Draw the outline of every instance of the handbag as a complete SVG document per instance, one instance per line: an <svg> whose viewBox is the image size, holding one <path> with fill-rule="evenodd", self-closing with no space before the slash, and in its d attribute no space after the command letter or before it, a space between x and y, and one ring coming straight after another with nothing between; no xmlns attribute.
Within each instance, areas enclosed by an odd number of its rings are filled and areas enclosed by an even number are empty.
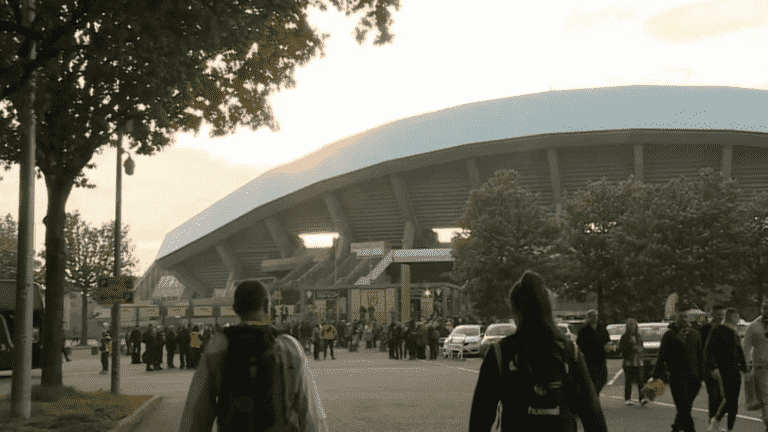
<svg viewBox="0 0 768 432"><path fill-rule="evenodd" d="M744 379L745 404L747 410L752 411L759 410L763 404L760 396L757 391L757 387L754 372L749 372L745 374Z"/></svg>

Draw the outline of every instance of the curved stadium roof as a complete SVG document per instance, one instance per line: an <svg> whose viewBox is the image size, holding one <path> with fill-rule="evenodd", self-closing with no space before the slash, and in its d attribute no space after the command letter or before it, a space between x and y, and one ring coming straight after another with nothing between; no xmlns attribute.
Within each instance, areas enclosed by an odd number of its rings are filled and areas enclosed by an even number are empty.
<svg viewBox="0 0 768 432"><path fill-rule="evenodd" d="M768 133L768 91L718 86L627 86L545 92L466 104L395 121L329 144L300 158L270 170L226 196L167 234L156 259L162 258L242 216L256 208L324 180L391 160L467 144L544 134L586 131L601 131L646 128L652 129L727 130Z"/></svg>

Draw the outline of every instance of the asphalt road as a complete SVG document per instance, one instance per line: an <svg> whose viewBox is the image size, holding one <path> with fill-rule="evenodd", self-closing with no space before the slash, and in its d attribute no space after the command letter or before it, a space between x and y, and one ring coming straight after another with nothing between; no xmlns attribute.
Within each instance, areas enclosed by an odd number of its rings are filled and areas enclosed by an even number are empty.
<svg viewBox="0 0 768 432"><path fill-rule="evenodd" d="M329 431L426 431L467 431L470 407L481 359L472 357L465 360L388 360L388 353L371 349L352 353L338 348L335 361L309 361L327 415ZM138 430L148 432L177 430L187 393L194 371L177 369L147 372L144 365L130 365L130 357L122 357L121 368L121 389L123 393L138 395L159 394L165 397L158 410L146 419ZM624 381L619 360L608 360L609 382L601 395L601 403L611 431L644 432L668 431L676 413L668 389L662 397L645 406L625 406L623 398ZM110 390L110 376L97 373L101 367L97 356L92 356L89 350L77 350L72 356L73 362L64 363L64 383L86 391ZM735 430L750 432L761 432L765 430L759 419L759 411L745 411L742 392ZM694 418L697 430L706 431L708 416L706 411L707 395L703 386L694 404ZM10 372L0 372L0 394L10 394ZM32 372L32 384L40 383L40 369ZM633 388L633 399L638 396Z"/></svg>

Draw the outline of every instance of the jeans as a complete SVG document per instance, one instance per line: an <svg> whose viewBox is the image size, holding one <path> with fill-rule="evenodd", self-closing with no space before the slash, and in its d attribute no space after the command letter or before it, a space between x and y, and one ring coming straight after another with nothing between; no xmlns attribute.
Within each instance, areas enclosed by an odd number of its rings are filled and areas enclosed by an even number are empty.
<svg viewBox="0 0 768 432"><path fill-rule="evenodd" d="M728 430L732 430L735 420L738 408L738 400L741 387L741 374L737 371L722 371L722 381L725 394L723 395L725 400L720 406L716 418L720 420L728 413L728 420L727 422Z"/></svg>
<svg viewBox="0 0 768 432"><path fill-rule="evenodd" d="M720 391L720 384L717 379L713 377L708 373L705 379L705 385L707 390L708 396L708 406L709 418L715 417L722 401L723 400L723 396Z"/></svg>
<svg viewBox="0 0 768 432"><path fill-rule="evenodd" d="M329 346L332 359L335 359L334 350L334 341L335 340L331 339L330 340L326 339L325 341L324 339L323 350L323 358L326 359L327 357L327 353Z"/></svg>
<svg viewBox="0 0 768 432"><path fill-rule="evenodd" d="M674 423L678 429L687 432L695 432L695 427L691 413L693 401L696 397L701 387L701 382L697 379L692 379L687 377L679 378L670 377L669 385L672 396L677 412Z"/></svg>
<svg viewBox="0 0 768 432"><path fill-rule="evenodd" d="M636 384L638 389L639 399L641 401L643 400L643 396L640 392L643 386L643 366L624 366L623 368L625 377L624 396L625 400L630 400L631 398L632 385Z"/></svg>

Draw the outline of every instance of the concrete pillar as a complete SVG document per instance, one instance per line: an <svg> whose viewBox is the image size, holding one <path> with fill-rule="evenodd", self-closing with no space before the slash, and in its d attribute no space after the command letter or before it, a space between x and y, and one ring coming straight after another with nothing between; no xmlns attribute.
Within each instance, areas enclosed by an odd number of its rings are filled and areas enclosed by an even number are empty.
<svg viewBox="0 0 768 432"><path fill-rule="evenodd" d="M406 322L410 320L410 265L406 264L401 264L401 298L402 322Z"/></svg>

